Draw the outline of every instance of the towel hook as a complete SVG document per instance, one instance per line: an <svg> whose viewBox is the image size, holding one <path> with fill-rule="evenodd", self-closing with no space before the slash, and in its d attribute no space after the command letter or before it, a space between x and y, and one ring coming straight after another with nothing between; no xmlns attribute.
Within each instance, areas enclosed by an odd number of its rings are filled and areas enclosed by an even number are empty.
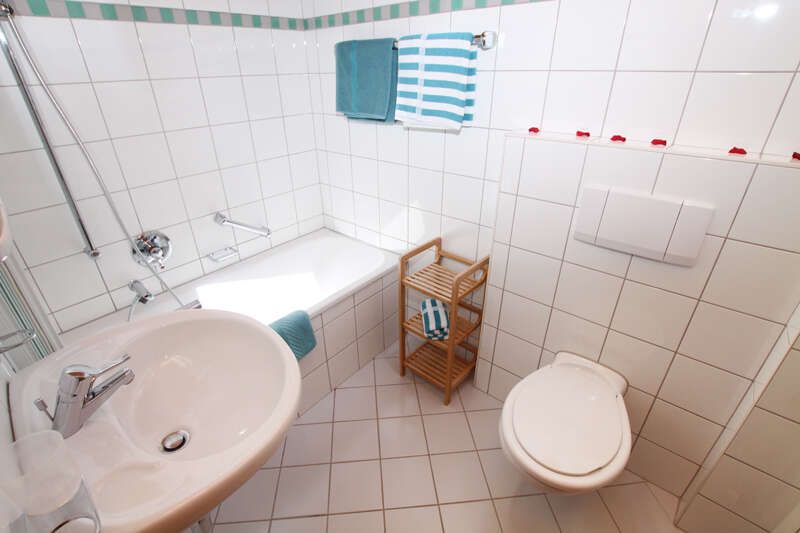
<svg viewBox="0 0 800 533"><path fill-rule="evenodd" d="M491 49L495 46L496 42L496 32L492 31L484 31L479 34L473 36L473 40L472 44L479 46L483 50L487 50Z"/></svg>

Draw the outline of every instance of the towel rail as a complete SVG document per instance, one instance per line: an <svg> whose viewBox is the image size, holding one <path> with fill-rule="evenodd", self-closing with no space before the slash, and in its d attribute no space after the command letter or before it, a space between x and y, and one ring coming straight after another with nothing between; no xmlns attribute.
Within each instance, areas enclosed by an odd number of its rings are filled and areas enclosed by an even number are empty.
<svg viewBox="0 0 800 533"><path fill-rule="evenodd" d="M484 31L479 34L476 34L473 36L472 45L477 46L483 50L487 50L492 49L495 45L497 40L497 36L496 32L492 31ZM398 43L396 40L394 43L394 48L397 48Z"/></svg>

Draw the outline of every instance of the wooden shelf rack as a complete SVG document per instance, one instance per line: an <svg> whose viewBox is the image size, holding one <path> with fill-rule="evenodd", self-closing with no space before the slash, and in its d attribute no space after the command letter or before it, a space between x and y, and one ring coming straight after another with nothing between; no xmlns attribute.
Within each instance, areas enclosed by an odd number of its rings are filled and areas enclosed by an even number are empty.
<svg viewBox="0 0 800 533"><path fill-rule="evenodd" d="M407 369L430 382L444 391L444 404L449 405L453 389L466 379L475 367L477 359L477 346L484 309L469 301L470 295L484 285L488 276L489 262L488 256L476 262L443 250L441 238L436 238L411 250L400 258L399 309L399 319L401 331L399 342L400 372L404 375ZM421 312L406 319L406 289L412 289L428 297L436 298L448 305L450 317L450 334L447 340L428 340L424 333ZM433 249L434 257L431 263L412 272L409 271L409 260ZM406 336L407 332L425 342L410 354L406 355ZM471 359L457 354L457 347L472 353ZM442 264L445 259L454 266L463 265L464 269L454 270ZM474 344L470 340L471 336L476 338Z"/></svg>

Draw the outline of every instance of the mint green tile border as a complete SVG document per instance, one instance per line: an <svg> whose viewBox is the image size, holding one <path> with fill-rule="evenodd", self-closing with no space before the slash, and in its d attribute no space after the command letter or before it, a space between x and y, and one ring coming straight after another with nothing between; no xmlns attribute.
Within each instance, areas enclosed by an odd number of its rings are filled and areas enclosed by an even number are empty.
<svg viewBox="0 0 800 533"><path fill-rule="evenodd" d="M301 31L327 28L379 21L385 21L433 14L517 4L545 2L555 0L418 0L306 18L276 17L215 11L207 11L82 1L78 0L6 0L18 15L63 18L77 18L95 20L112 20L231 27L244 27ZM476 28L476 32L483 28Z"/></svg>

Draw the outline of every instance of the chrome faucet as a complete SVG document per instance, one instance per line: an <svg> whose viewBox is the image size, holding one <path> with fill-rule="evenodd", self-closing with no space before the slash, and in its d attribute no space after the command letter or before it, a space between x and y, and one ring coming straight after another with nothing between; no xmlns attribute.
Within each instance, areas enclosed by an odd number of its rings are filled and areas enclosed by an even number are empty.
<svg viewBox="0 0 800 533"><path fill-rule="evenodd" d="M56 406L52 421L52 428L60 433L66 438L77 432L91 415L109 398L121 387L132 382L135 376L133 371L129 368L125 368L117 372L101 384L95 386L95 381L102 375L123 365L130 359L130 355L125 355L120 359L113 361L98 369L81 364L68 366L63 369L59 381Z"/></svg>

